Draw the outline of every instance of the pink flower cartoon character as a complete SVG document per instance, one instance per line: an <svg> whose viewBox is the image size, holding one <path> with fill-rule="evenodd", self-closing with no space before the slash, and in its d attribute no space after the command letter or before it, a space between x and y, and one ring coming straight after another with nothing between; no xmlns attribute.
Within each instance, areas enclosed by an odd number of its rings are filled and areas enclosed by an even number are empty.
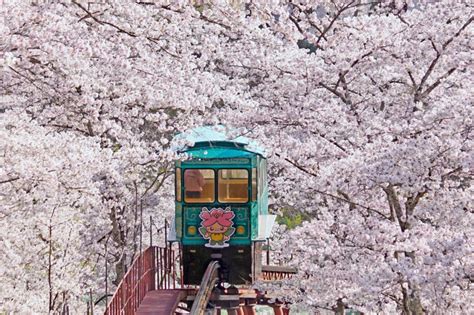
<svg viewBox="0 0 474 315"><path fill-rule="evenodd" d="M200 234L209 241L205 246L207 247L218 248L228 247L230 245L225 241L228 241L235 231L232 220L235 216L234 212L228 207L224 210L221 208L214 208L209 211L207 208L203 208L199 216L203 220L199 229Z"/></svg>

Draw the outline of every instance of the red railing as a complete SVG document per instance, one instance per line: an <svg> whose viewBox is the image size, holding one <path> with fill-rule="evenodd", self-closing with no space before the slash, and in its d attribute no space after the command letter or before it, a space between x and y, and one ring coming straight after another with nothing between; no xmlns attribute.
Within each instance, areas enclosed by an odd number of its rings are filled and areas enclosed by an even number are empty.
<svg viewBox="0 0 474 315"><path fill-rule="evenodd" d="M176 262L175 252L170 248L164 248L153 246L148 248L138 257L134 261L118 286L105 312L105 315L127 315L135 313L146 294L150 291L158 289L174 289L182 287L182 283L177 283Z"/></svg>
<svg viewBox="0 0 474 315"><path fill-rule="evenodd" d="M154 247L150 247L154 249L155 265L155 289L174 289L183 288L182 278L181 276L179 281L177 275L177 260L178 258L174 250L170 248ZM182 274L181 270L179 274Z"/></svg>
<svg viewBox="0 0 474 315"><path fill-rule="evenodd" d="M279 266L271 266L265 265L263 266L262 267L262 273L260 279L260 280L269 281L281 280L286 279L290 279L294 275L297 273L297 269L289 267Z"/></svg>

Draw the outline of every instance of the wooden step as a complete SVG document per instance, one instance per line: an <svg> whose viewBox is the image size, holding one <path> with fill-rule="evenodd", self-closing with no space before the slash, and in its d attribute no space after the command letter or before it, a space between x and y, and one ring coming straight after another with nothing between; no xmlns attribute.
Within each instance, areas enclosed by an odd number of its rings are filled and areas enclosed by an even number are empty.
<svg viewBox="0 0 474 315"><path fill-rule="evenodd" d="M139 315L174 315L177 307L180 301L186 297L186 290L155 290L147 293L144 298L139 307L136 314Z"/></svg>

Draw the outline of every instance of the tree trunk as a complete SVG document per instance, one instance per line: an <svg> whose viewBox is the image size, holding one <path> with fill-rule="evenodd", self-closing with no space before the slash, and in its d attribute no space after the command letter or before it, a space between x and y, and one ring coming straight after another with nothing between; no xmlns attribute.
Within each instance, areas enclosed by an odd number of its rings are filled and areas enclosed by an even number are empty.
<svg viewBox="0 0 474 315"><path fill-rule="evenodd" d="M127 271L126 262L126 254L121 255L121 257L115 264L116 277L113 283L114 285L118 286L118 285L124 276Z"/></svg>
<svg viewBox="0 0 474 315"><path fill-rule="evenodd" d="M114 255L115 259L115 265L116 277L113 283L116 285L118 285L124 276L127 270L126 261L127 255L125 254L126 246L125 234L124 227L119 221L117 217L117 210L121 215L125 210L117 208L112 208L110 215L110 219L112 223L112 230L111 235L112 239L116 245L115 250L119 252L117 255Z"/></svg>
<svg viewBox="0 0 474 315"><path fill-rule="evenodd" d="M420 315L424 314L419 296L418 295L418 290L414 290L410 293L409 294L407 289L403 288L402 290L403 296L403 310L402 314L405 315Z"/></svg>
<svg viewBox="0 0 474 315"><path fill-rule="evenodd" d="M341 299L339 299L338 298L336 308L335 310L335 314L338 315L344 315L345 313L345 306Z"/></svg>

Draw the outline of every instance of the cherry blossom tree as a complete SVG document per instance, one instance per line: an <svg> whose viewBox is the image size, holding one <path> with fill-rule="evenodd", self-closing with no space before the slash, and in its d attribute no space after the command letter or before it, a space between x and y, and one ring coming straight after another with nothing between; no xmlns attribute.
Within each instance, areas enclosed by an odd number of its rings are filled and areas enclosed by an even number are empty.
<svg viewBox="0 0 474 315"><path fill-rule="evenodd" d="M1 294L4 310L22 312L60 311L66 304L80 311L80 298L87 286L102 292L104 245L108 244L108 262L114 265L114 281L116 285L140 247L141 218L152 214L157 222L173 215L171 163L177 155L169 149L172 136L193 126L223 124L265 143L270 153L271 209L277 212L286 209L306 212L311 219L291 231L278 229L274 242L276 262L297 264L300 273L293 280L274 284L271 289L287 300L306 308L342 309L347 306L368 312L419 314L423 312L473 312L472 289L473 264L472 191L472 41L472 5L449 1L424 4L410 1L218 1L208 2L132 1L108 3L73 0L57 4L9 0L0 7L5 23L0 26L2 75L0 184L2 257L1 281L9 285Z"/></svg>
<svg viewBox="0 0 474 315"><path fill-rule="evenodd" d="M3 288L2 295L5 309L27 314L33 310L42 311L59 311L65 307L65 301L69 300L71 306L76 307L82 289L93 287L95 278L100 274L96 272L97 244L92 236L107 227L107 218L101 201L98 183L94 179L97 173L110 166L111 156L101 151L96 141L79 137L66 133L53 133L37 124L26 115L22 114L16 116L10 115L1 120L0 128L2 153L1 164L2 190L0 196L2 207L0 231L2 240L1 273ZM20 297L21 301L6 298L11 296ZM47 308L37 308L45 304Z"/></svg>
<svg viewBox="0 0 474 315"><path fill-rule="evenodd" d="M464 4L442 3L413 7L403 4L370 8L368 3L341 1L322 7L302 1L292 1L283 6L257 6L250 12L269 17L266 26L293 44L292 48L285 45L270 51L260 47L247 55L272 55L265 64L247 69L258 63L253 60L246 65L243 56L240 69L228 68L232 75L249 78L250 93L259 106L242 113L241 119L251 117L248 128L275 144L271 183L275 206L294 208L310 212L314 219L279 239L283 254L294 248L287 259L300 270L299 277L282 284L281 296L289 293L290 300L323 308L339 310L346 305L367 312L398 312L410 315L435 311L471 314L473 308L472 291L473 254L472 241L472 119L472 43L468 40L472 34L472 8ZM298 42L303 49L296 51ZM228 111L227 118L236 111Z"/></svg>

